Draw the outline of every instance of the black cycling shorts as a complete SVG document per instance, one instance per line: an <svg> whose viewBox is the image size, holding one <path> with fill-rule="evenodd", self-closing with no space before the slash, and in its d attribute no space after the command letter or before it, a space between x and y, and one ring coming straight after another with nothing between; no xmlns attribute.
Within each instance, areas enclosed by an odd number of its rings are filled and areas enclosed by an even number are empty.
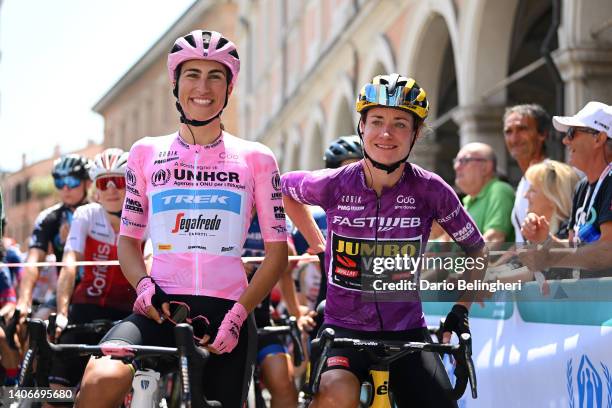
<svg viewBox="0 0 612 408"><path fill-rule="evenodd" d="M439 354L426 352L409 354L390 364L390 389L399 408L411 406L439 408L452 407L457 408L457 402L448 398L445 393L453 388L452 387ZM362 382L370 378L369 372L371 364L376 362L366 353L360 352L354 349L338 348L333 348L330 353L325 366L323 372L336 369L344 369L352 373ZM431 342L431 338L426 328L419 328L396 332L383 331L373 332L358 331L327 324L323 324L321 331L328 327L335 329L335 338L357 338L365 340L381 340Z"/></svg>
<svg viewBox="0 0 612 408"><path fill-rule="evenodd" d="M69 387L74 387L78 385L81 380L88 361L90 357L80 357L76 356L68 358L64 356L60 358L54 356L52 360L52 364L49 378L49 382L62 385ZM129 313L125 311L113 309L91 304L74 304L70 306L68 318L69 324L78 324L89 323L94 320L103 319L107 319L113 321L120 320L126 317ZM94 345L98 343L104 334L89 333L80 331L67 331L60 336L58 344L83 344Z"/></svg>
<svg viewBox="0 0 612 408"><path fill-rule="evenodd" d="M238 345L232 352L219 355L211 353L205 369L203 391L207 399L220 401L223 407L241 407L246 399L254 367L256 352L256 330L253 318L249 317L241 329ZM142 315L132 314L110 330L100 343L113 343L170 347L175 347L175 342L172 323L166 321L160 325L156 322ZM218 329L225 315L235 302L225 299L211 297L180 295L169 295L171 300L187 303L191 310L191 317L202 315L206 316L211 324L211 344L214 340Z"/></svg>

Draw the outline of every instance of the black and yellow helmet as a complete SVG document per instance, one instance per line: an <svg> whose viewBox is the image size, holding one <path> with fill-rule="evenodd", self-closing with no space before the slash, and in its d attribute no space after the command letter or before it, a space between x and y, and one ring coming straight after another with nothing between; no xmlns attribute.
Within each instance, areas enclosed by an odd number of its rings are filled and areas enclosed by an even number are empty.
<svg viewBox="0 0 612 408"><path fill-rule="evenodd" d="M414 79L402 76L396 73L386 75L378 75L373 78L371 82L363 86L358 96L356 103L356 109L359 114L370 108L378 106L393 107L414 113L421 119L425 119L428 114L428 103L425 90L417 85Z"/></svg>

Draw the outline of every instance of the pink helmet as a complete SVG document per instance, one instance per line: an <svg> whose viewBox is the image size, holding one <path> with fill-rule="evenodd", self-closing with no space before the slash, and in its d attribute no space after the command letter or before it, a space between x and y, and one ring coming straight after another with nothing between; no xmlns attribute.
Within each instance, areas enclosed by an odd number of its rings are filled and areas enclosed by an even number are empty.
<svg viewBox="0 0 612 408"><path fill-rule="evenodd" d="M176 81L176 69L182 63L188 60L199 59L216 61L226 66L231 71L231 84L234 84L240 69L240 61L235 44L220 33L215 31L194 30L188 34L177 39L168 56L167 62L168 72L171 82Z"/></svg>

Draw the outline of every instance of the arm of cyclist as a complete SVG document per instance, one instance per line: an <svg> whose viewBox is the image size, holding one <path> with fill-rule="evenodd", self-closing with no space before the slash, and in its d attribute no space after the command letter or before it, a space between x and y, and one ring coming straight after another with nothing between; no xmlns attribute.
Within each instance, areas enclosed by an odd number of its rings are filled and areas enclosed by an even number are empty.
<svg viewBox="0 0 612 408"><path fill-rule="evenodd" d="M167 296L148 274L142 254L140 240L123 235L121 235L118 244L118 256L121 267L125 277L136 290L137 294L137 298L134 305L134 312L144 315L161 324L163 320L156 308L162 309L162 314L166 317L170 317L169 305Z"/></svg>
<svg viewBox="0 0 612 408"><path fill-rule="evenodd" d="M453 331L458 335L465 333L470 334L469 321L469 310L473 301L482 302L483 295L477 292L476 293L466 291L458 300L446 317L444 324L442 342L446 344L450 342ZM471 282L483 279L487 270L488 262L488 250L486 246L481 246L479 249L475 249L470 251L466 251L466 257L474 259L473 267L467 268L462 277L467 282Z"/></svg>
<svg viewBox="0 0 612 408"><path fill-rule="evenodd" d="M294 281L292 276L292 272L295 266L295 262L289 262L287 267L280 277L279 286L282 297L290 314L298 319L298 326L300 330L311 331L316 325L310 313L303 314L300 308L300 304L298 299ZM289 245L289 255L297 255L293 245Z"/></svg>
<svg viewBox="0 0 612 408"><path fill-rule="evenodd" d="M238 300L225 316L219 328L217 335L212 343L208 347L210 351L216 354L229 353L234 349L238 342L240 329L250 313L264 298L271 290L278 280L280 275L279 271L284 270L287 266L288 249L286 241L276 241L272 242L264 242L265 250L265 258L257 272L244 292ZM207 339L203 339L202 345L206 344Z"/></svg>
<svg viewBox="0 0 612 408"><path fill-rule="evenodd" d="M23 317L27 316L32 304L33 289L39 277L39 269L35 266L28 265L24 268L19 286L19 292L17 304L17 309L19 309ZM30 248L26 259L26 263L42 262L45 257L45 252L38 248Z"/></svg>
<svg viewBox="0 0 612 408"><path fill-rule="evenodd" d="M303 204L284 194L283 195L283 203L287 214L304 237L312 251L315 254L325 251L325 239L322 233L316 223L306 204Z"/></svg>
<svg viewBox="0 0 612 408"><path fill-rule="evenodd" d="M68 310L70 302L74 289L77 272L77 268L74 263L83 260L83 255L75 251L69 250L64 253L63 262L65 262L69 265L62 267L58 278L57 287L57 306L56 329L55 337L59 338L63 329L65 328L68 322Z"/></svg>

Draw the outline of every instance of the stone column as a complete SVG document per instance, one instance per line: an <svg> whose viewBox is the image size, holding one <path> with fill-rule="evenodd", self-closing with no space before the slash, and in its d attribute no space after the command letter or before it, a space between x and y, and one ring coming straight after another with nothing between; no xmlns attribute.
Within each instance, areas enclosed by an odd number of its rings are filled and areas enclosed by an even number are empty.
<svg viewBox="0 0 612 408"><path fill-rule="evenodd" d="M452 114L453 121L459 126L460 140L460 146L473 142L479 142L491 145L497 156L497 171L501 174L507 174L507 165L508 163L506 149L503 134L503 125L502 121L504 108L499 106L479 105L472 105L468 106L459 106Z"/></svg>
<svg viewBox="0 0 612 408"><path fill-rule="evenodd" d="M612 105L612 48L597 48L593 45L580 47L567 48L555 51L555 61L565 83L565 112L556 114L574 114L579 110L589 101L594 100Z"/></svg>

